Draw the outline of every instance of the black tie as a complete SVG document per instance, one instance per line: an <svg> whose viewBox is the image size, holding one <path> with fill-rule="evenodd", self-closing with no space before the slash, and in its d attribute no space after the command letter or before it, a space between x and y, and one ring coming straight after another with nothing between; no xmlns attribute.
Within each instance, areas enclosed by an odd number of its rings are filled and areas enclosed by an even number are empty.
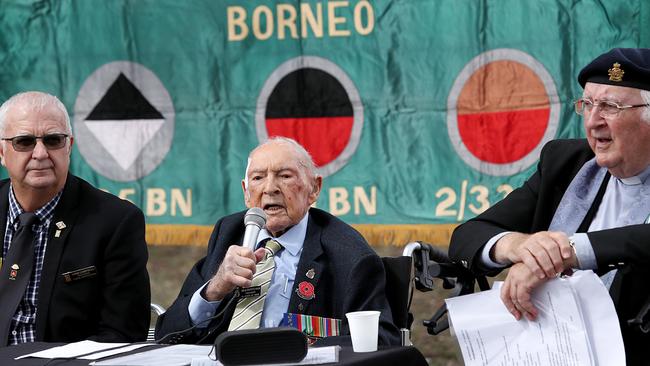
<svg viewBox="0 0 650 366"><path fill-rule="evenodd" d="M4 342L3 345L8 345L8 337L13 317L17 310L19 304L24 295L32 273L34 262L34 238L32 227L38 220L35 214L26 212L19 216L19 226L13 236L9 250L0 270L0 342Z"/></svg>

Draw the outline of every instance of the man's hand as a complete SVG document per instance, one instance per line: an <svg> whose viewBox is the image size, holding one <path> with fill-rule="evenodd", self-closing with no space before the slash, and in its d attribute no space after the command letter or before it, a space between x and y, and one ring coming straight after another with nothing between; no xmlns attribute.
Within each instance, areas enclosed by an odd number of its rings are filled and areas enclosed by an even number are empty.
<svg viewBox="0 0 650 366"><path fill-rule="evenodd" d="M501 298L508 311L518 320L523 316L530 320L535 320L538 315L538 311L533 304L531 300L531 295L534 289L550 278L539 279L524 263L517 263L510 268L505 281L501 289Z"/></svg>
<svg viewBox="0 0 650 366"><path fill-rule="evenodd" d="M265 250L261 248L253 252L248 248L232 244L229 248L223 260L216 273L205 288L205 298L209 301L219 301L232 291L237 287L250 287L252 283L252 279L256 269L255 264L264 257Z"/></svg>
<svg viewBox="0 0 650 366"><path fill-rule="evenodd" d="M529 268L532 273L540 279L551 278L576 262L573 248L569 245L569 240L566 234L562 232L543 231L533 234L511 233L501 238L494 247L493 258L499 263L523 263Z"/></svg>

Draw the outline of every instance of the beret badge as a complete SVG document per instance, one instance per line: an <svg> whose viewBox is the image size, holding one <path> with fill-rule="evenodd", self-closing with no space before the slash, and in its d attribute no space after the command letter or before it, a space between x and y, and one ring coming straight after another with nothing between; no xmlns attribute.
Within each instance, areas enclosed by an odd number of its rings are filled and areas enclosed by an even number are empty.
<svg viewBox="0 0 650 366"><path fill-rule="evenodd" d="M621 82L623 78L623 76L625 72L620 68L620 64L617 62L615 62L612 68L608 70L609 79L610 81Z"/></svg>

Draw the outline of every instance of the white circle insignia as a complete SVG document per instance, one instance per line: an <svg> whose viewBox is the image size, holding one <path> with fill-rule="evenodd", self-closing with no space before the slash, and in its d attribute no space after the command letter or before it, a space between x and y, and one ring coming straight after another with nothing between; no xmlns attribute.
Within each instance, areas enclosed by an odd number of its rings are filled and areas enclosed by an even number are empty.
<svg viewBox="0 0 650 366"><path fill-rule="evenodd" d="M74 108L74 133L79 151L91 167L100 174L113 180L125 182L139 179L151 173L162 161L170 150L174 133L175 113L171 97L164 86L155 74L143 65L128 61L114 61L101 66L86 79L79 91Z"/></svg>

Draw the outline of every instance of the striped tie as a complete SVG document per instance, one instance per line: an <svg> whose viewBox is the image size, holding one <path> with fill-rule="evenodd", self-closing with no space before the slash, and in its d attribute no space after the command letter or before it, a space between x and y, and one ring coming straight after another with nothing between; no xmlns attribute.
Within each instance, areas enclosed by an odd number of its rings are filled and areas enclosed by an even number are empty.
<svg viewBox="0 0 650 366"><path fill-rule="evenodd" d="M236 307L228 329L229 331L259 328L265 299L267 295L270 284L275 267L274 256L283 246L274 240L268 240L265 247L267 252L265 256L256 266L256 272L253 278L251 287L257 286L261 286L261 292L259 296L248 297L240 299Z"/></svg>

